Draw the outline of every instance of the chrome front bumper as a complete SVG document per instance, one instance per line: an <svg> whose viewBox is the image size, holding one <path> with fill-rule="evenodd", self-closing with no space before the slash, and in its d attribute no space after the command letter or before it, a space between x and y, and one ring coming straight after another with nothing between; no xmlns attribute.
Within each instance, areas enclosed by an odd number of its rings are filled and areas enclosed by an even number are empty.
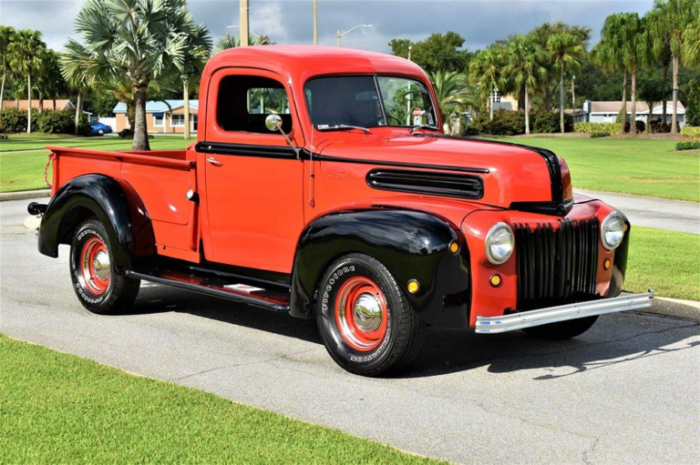
<svg viewBox="0 0 700 465"><path fill-rule="evenodd" d="M653 294L653 289L643 294L634 294L618 297L546 308L501 316L491 317L477 316L476 327L476 333L487 334L495 334L547 324L598 315L646 308L652 306Z"/></svg>

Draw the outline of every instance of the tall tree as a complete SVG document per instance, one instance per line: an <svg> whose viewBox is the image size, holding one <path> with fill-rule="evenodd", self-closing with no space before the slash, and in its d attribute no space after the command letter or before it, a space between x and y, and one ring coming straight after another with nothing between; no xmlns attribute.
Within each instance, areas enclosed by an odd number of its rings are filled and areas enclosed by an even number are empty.
<svg viewBox="0 0 700 465"><path fill-rule="evenodd" d="M561 133L565 133L564 110L564 81L566 70L576 70L580 65L580 63L586 52L584 43L579 35L569 32L561 32L553 35L548 39L546 47L551 59L559 67L560 77L559 89L560 95L559 103L560 113L560 129Z"/></svg>
<svg viewBox="0 0 700 465"><path fill-rule="evenodd" d="M191 83L199 78L211 54L212 48L212 40L209 31L202 25L196 26L188 32L188 44L186 50L186 56L183 68L181 73L182 79L184 110L184 140L190 140L190 106L189 102L190 88Z"/></svg>
<svg viewBox="0 0 700 465"><path fill-rule="evenodd" d="M486 98L487 103L491 120L493 120L494 104L493 99L494 91L498 90L504 83L504 54L502 46L498 45L492 45L478 53L474 59L470 62L469 70L469 74L471 82L476 83L483 98Z"/></svg>
<svg viewBox="0 0 700 465"><path fill-rule="evenodd" d="M621 132L624 133L627 119L627 104L628 68L625 59L624 49L625 45L625 40L622 14L610 14L606 19L601 32L601 39L591 53L594 62L601 66L606 73L617 71L623 71L622 107L619 113L622 115Z"/></svg>
<svg viewBox="0 0 700 465"><path fill-rule="evenodd" d="M86 47L79 43L71 40L66 45L66 49L61 59L61 66L63 75L69 86L77 95L75 108L74 127L74 134L79 136L80 120L83 109L83 101L84 97L96 84L95 76L97 72L93 68L93 60L89 52Z"/></svg>
<svg viewBox="0 0 700 465"><path fill-rule="evenodd" d="M407 39L394 39L389 42L393 54L404 58L408 57L408 48L412 47L410 59L430 73L437 71L446 71L465 72L472 55L466 50L462 49L465 39L456 32L449 31L443 34L437 33L431 35L424 40L413 43Z"/></svg>
<svg viewBox="0 0 700 465"><path fill-rule="evenodd" d="M448 126L448 132L452 133L454 128L451 116L454 112L461 121L461 115L471 106L477 105L473 90L468 84L466 75L452 71L436 71L429 74L430 79L433 84L440 109L443 122Z"/></svg>
<svg viewBox="0 0 700 465"><path fill-rule="evenodd" d="M218 40L214 48L214 53L217 53L227 49L240 47L241 45L240 35L233 35L228 33L228 32ZM269 36L262 34L257 35L253 34L249 34L249 46L273 45L274 43Z"/></svg>
<svg viewBox="0 0 700 465"><path fill-rule="evenodd" d="M670 45L671 36L665 26L665 19L660 9L652 9L644 16L651 48L651 52L653 59L663 67L664 95L662 103L662 119L665 125L667 121L667 103L669 91L669 71L672 60L672 55Z"/></svg>
<svg viewBox="0 0 700 465"><path fill-rule="evenodd" d="M544 51L537 45L532 36L517 35L510 40L506 47L506 55L508 58L505 74L509 75L514 81L517 87L522 89L525 101L524 107L525 113L525 133L530 135L530 121L529 117L530 107L530 96L532 91L546 76L547 72L544 66L545 58Z"/></svg>
<svg viewBox="0 0 700 465"><path fill-rule="evenodd" d="M152 80L175 69L180 73L184 72L190 33L195 27L193 18L186 6L186 0L85 0L76 22L76 31L81 34L90 62L90 80L110 76L118 80L126 78L133 88L135 111L133 150L150 150L148 139L146 117L146 102L148 98L148 87Z"/></svg>
<svg viewBox="0 0 700 465"><path fill-rule="evenodd" d="M0 109L2 109L7 78L12 72L10 65L11 63L11 54L10 56L11 49L10 44L14 42L15 31L12 27L0 26L0 71L2 74L0 89Z"/></svg>
<svg viewBox="0 0 700 465"><path fill-rule="evenodd" d="M661 18L663 18L663 26L666 30L669 36L669 43L672 56L673 78L673 98L671 132L678 133L678 120L677 116L678 110L679 88L679 71L683 49L688 47L685 42L691 37L686 37L686 31L697 19L700 14L700 0L655 0L654 9L658 11Z"/></svg>
<svg viewBox="0 0 700 465"><path fill-rule="evenodd" d="M28 113L27 128L27 133L31 133L32 125L32 77L41 71L42 63L41 58L47 45L41 40L41 32L30 30L21 30L16 33L12 43L10 45L11 63L11 67L15 73L26 78L27 86Z"/></svg>

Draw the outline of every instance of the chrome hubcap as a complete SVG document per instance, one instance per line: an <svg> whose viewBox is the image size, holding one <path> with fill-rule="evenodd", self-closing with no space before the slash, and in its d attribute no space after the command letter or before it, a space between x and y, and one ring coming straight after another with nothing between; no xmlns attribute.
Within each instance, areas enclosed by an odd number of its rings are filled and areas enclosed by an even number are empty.
<svg viewBox="0 0 700 465"><path fill-rule="evenodd" d="M362 293L357 299L353 309L353 314L355 323L360 330L369 333L377 330L382 322L382 306L380 301L374 294L368 293Z"/></svg>
<svg viewBox="0 0 700 465"><path fill-rule="evenodd" d="M99 279L105 281L109 278L111 272L109 255L107 251L101 249L96 255L93 261L93 268L95 272L95 276Z"/></svg>

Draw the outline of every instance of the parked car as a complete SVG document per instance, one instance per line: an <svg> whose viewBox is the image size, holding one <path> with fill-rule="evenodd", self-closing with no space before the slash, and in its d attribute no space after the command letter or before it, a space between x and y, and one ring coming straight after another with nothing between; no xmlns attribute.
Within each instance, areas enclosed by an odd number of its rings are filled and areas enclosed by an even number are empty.
<svg viewBox="0 0 700 465"><path fill-rule="evenodd" d="M535 338L566 339L585 333L601 314L651 306L652 293L622 296L631 226L623 213L599 200L573 194L570 171L564 160L546 149L444 135L435 93L424 70L408 60L383 54L313 46L236 47L212 57L201 78L198 141L184 151L114 152L50 146L53 170L52 197L48 205L30 204L30 212L44 214L38 234L39 252L57 258L60 244L70 244L70 272L79 302L93 313L110 314L126 311L136 299L141 280L164 284L307 319L315 318L328 353L344 369L370 377L407 368L419 353L426 327L475 328L476 333L491 334L521 329Z"/></svg>
<svg viewBox="0 0 700 465"><path fill-rule="evenodd" d="M104 134L108 134L113 132L111 126L98 122L94 122L96 123L91 123L91 135L96 135L103 136Z"/></svg>

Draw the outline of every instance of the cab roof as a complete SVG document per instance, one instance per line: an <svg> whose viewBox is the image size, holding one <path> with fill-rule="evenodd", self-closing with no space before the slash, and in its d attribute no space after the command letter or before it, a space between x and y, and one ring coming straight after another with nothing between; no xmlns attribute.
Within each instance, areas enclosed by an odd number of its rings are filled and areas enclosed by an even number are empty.
<svg viewBox="0 0 700 465"><path fill-rule="evenodd" d="M427 76L423 70L413 62L397 56L361 50L337 47L305 45L266 45L231 48L218 53L207 64L205 74L210 74L221 68L234 67L250 67L272 71L293 82L303 82L313 76L328 74L392 74L418 78L427 81Z"/></svg>

